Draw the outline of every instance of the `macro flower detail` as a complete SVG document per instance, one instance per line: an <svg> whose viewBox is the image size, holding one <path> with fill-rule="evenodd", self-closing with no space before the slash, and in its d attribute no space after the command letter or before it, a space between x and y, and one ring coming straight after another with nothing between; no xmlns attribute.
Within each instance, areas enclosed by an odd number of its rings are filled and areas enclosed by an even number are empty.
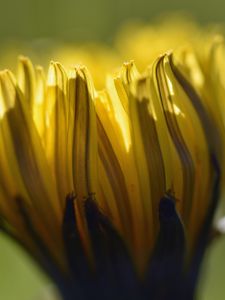
<svg viewBox="0 0 225 300"><path fill-rule="evenodd" d="M46 76L42 66L35 67L27 57L20 57L17 77L9 70L0 71L0 228L18 242L36 261L54 281L65 300L80 299L193 299L202 261L208 244L212 238L213 220L223 191L224 165L224 116L223 103L224 81L218 61L224 61L222 40L215 40L202 43L209 51L201 56L198 48L195 44L164 53L148 63L144 72L139 72L133 61L124 63L122 67L107 77L105 89L97 90L87 68L79 64L66 70L60 63L51 62Z"/></svg>

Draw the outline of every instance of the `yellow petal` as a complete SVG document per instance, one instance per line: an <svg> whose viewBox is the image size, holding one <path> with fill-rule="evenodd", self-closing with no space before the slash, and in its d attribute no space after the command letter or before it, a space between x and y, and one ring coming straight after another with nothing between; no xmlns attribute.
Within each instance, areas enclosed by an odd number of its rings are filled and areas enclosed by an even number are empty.
<svg viewBox="0 0 225 300"><path fill-rule="evenodd" d="M83 206L84 200L90 197L95 197L98 199L97 172L97 134L96 115L94 105L94 88L90 77L86 69L81 66L71 70L69 77L69 125L68 144L70 148L68 153L73 181L73 185L77 200L76 202L78 226L83 242L89 258L92 259L92 254L90 250L90 240L86 223Z"/></svg>
<svg viewBox="0 0 225 300"><path fill-rule="evenodd" d="M76 69L74 76L74 81L75 87L73 92L74 96L73 102L75 115L74 118L73 153L72 163L73 167L73 180L76 193L79 199L85 199L90 195L96 193L97 163L97 142L96 119L94 104L94 93L91 84L91 80L87 72L82 66Z"/></svg>
<svg viewBox="0 0 225 300"><path fill-rule="evenodd" d="M64 207L66 196L73 191L72 178L70 175L69 170L71 162L68 161L68 154L67 149L68 143L69 111L69 107L67 87L68 81L67 76L62 66L58 63L52 62L49 68L47 87L45 110L46 128L45 144L48 160L52 168L52 172L55 176L56 183L62 207Z"/></svg>
<svg viewBox="0 0 225 300"><path fill-rule="evenodd" d="M27 103L30 109L32 110L32 106L35 98L35 72L32 64L30 60L26 57L20 56L19 60L18 73L18 84L24 96L24 99Z"/></svg>
<svg viewBox="0 0 225 300"><path fill-rule="evenodd" d="M185 90L179 83L174 75L168 56L164 56L159 61L156 69L158 85L161 95L161 100L167 123L170 136L176 149L181 164L183 181L182 196L181 198L183 202L181 212L184 222L186 223L190 246L191 248L196 240L207 212L209 204L212 180L210 170L210 158L209 154L210 148L207 137L208 133L198 113L193 105L192 99L188 95ZM174 189L176 193L176 185ZM176 166L171 166L175 168Z"/></svg>
<svg viewBox="0 0 225 300"><path fill-rule="evenodd" d="M18 196L24 201L23 205L26 207L35 228L39 230L43 233L43 239L54 254L58 261L62 259L62 242L60 233L60 226L63 214L60 210L59 202L54 181L52 181L52 177L39 136L34 125L28 105L20 91L16 85L16 80L9 71L5 71L0 74L0 101L6 108L4 115L0 122L1 138L0 150L3 155L1 158L1 165L3 166L5 174L1 179L1 185L4 189L4 183L8 184L8 188L12 187L12 190L5 189L5 197L6 201L17 201ZM10 208L18 211L18 207L16 203ZM47 236L47 227L50 237ZM55 245L59 246L56 252ZM6 216L10 217L10 214Z"/></svg>
<svg viewBox="0 0 225 300"><path fill-rule="evenodd" d="M46 131L45 114L46 100L47 102L46 91L46 81L44 72L43 67L39 66L37 67L36 68L36 84L35 95L32 108L33 118L35 125L42 140L44 145L45 140L44 139L44 138Z"/></svg>

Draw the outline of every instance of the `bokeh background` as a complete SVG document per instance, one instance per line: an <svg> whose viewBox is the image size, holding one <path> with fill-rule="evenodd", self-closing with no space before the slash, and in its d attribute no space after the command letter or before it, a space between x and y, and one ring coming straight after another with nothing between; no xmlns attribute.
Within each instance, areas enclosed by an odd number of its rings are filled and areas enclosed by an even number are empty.
<svg viewBox="0 0 225 300"><path fill-rule="evenodd" d="M225 23L225 2L221 0L206 1L202 0L191 0L187 1L175 0L160 0L154 1L146 0L51 0L0 0L0 67L4 68L8 62L1 60L1 56L10 48L15 50L14 60L11 64L16 64L16 53L25 46L30 49L35 48L37 61L40 54L40 61L47 44L52 46L56 43L99 41L110 45L116 32L124 22L131 20L140 20L146 22L151 22L160 15L170 12L184 12L189 14L201 24L216 23ZM51 289L51 284L48 280L25 254L11 241L0 233L0 299L9 300L28 300L51 299L47 291ZM199 300L225 300L225 238L221 238L209 249L207 255L202 273L198 296Z"/></svg>

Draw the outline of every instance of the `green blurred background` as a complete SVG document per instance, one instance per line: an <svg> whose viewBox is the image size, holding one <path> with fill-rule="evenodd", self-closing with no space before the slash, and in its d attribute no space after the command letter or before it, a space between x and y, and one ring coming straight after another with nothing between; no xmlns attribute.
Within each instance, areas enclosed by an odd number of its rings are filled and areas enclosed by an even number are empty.
<svg viewBox="0 0 225 300"><path fill-rule="evenodd" d="M169 11L175 11L179 10L188 12L195 16L200 22L205 22L224 21L225 16L224 11L225 5L223 0L215 0L211 2L202 0L191 0L187 1L171 0L160 0L156 1L144 0L79 0L37 0L22 0L18 1L14 0L9 0L5 1L1 0L0 19L0 39L16 38L29 40L35 38L55 38L65 40L82 40L91 39L110 40L112 35L125 20L132 18L136 18L149 21L159 14Z"/></svg>
<svg viewBox="0 0 225 300"><path fill-rule="evenodd" d="M46 40L65 42L102 41L108 43L112 41L115 33L122 24L128 20L140 20L150 22L155 19L158 15L169 12L179 11L189 13L200 23L225 22L225 2L221 0L215 0L211 2L192 0L187 1L175 0L159 0L155 1L145 0L88 0L63 0L0 0L0 41L1 45L0 50L4 49L5 44L16 40L24 42L28 45L39 44ZM34 300L45 299L41 297L42 291L48 290L51 284L48 280L24 253L11 241L0 234L0 299L7 300ZM221 300L225 299L225 237L215 242L208 252L202 273L198 299L205 300ZM46 300L50 298L46 294Z"/></svg>

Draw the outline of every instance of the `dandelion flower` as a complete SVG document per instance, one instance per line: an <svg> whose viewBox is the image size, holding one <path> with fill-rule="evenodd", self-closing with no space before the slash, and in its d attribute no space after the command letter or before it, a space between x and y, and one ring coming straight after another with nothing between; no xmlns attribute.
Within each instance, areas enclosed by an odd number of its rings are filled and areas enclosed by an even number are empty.
<svg viewBox="0 0 225 300"><path fill-rule="evenodd" d="M81 299L193 299L201 264L206 247L210 240L215 212L223 191L222 183L224 166L224 94L225 84L222 71L225 59L222 38L214 37L202 42L202 54L200 50L200 42L195 41L163 53L146 62L145 71L139 72L133 61L124 63L122 67L108 75L105 89L97 90L86 67L79 65L66 69L59 63L51 62L46 77L42 66L35 67L27 57L20 57L18 76L7 70L0 71L0 228L21 244L56 283L64 300ZM145 31L140 37L148 39L149 33ZM147 57L148 49L143 47L143 57Z"/></svg>

